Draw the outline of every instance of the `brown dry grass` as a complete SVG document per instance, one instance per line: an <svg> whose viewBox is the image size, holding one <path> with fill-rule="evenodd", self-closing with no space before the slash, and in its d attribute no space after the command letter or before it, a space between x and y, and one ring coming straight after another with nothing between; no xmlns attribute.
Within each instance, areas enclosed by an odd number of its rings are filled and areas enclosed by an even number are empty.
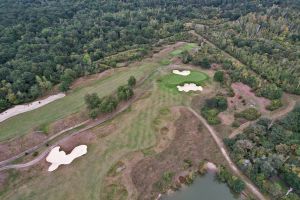
<svg viewBox="0 0 300 200"><path fill-rule="evenodd" d="M180 116L174 124L176 128L175 137L167 147L167 148L160 153L153 156L147 157L136 164L133 169L131 174L133 182L135 185L139 194L138 199L146 200L155 198L159 192L153 185L158 181L159 181L164 172L171 171L178 175L178 174L182 173L185 159L191 160L193 164L192 168L196 170L200 162L200 161L207 160L217 164L225 164L222 154L219 151L213 139L207 130L202 126L197 118L189 111L183 108L180 108Z"/></svg>

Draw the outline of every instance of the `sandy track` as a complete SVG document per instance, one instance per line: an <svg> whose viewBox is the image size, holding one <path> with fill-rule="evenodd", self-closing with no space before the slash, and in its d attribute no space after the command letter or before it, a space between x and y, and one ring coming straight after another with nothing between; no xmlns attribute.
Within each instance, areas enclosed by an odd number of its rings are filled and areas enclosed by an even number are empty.
<svg viewBox="0 0 300 200"><path fill-rule="evenodd" d="M236 166L234 162L231 159L227 151L226 152L226 147L223 141L218 135L218 134L206 121L206 120L195 111L192 108L186 107L188 109L203 123L210 133L217 144L217 145L221 151L221 152L225 158L233 172L238 176L245 182L246 186L252 193L254 195L259 199L262 200L266 200L266 198L264 196L250 180L245 176L243 174Z"/></svg>
<svg viewBox="0 0 300 200"><path fill-rule="evenodd" d="M280 109L275 111L268 115L262 116L265 117L266 117L274 121L281 118L286 115L290 112L292 111L296 104L296 101L287 97L286 97L288 100L288 104L284 109ZM229 136L229 138L233 138L239 134L243 132L243 130L249 126L250 125L256 122L258 120L251 122L247 122L243 124L232 132ZM285 94L285 95L289 96L286 94Z"/></svg>
<svg viewBox="0 0 300 200"><path fill-rule="evenodd" d="M0 114L0 122L2 122L10 118L20 114L23 113L31 111L44 106L52 102L61 98L65 97L65 94L63 93L59 93L55 95L52 95L44 99L35 101L31 103L27 104L14 106L14 107L7 110L1 113Z"/></svg>

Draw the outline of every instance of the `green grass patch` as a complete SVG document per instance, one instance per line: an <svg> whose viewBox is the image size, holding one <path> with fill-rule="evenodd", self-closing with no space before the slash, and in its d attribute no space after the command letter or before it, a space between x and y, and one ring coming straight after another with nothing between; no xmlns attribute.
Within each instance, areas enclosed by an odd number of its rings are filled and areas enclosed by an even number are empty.
<svg viewBox="0 0 300 200"><path fill-rule="evenodd" d="M196 43L189 43L183 46L178 49L175 50L170 53L171 56L179 56L183 53L181 52L188 51L189 51L198 46L197 45Z"/></svg>
<svg viewBox="0 0 300 200"><path fill-rule="evenodd" d="M14 137L22 136L34 129L46 127L50 124L69 115L85 110L84 96L88 93L96 92L101 97L106 96L110 94L114 91L121 85L126 84L129 77L132 75L139 79L147 74L154 69L158 65L155 63L148 63L141 66L128 68L126 71L122 71L114 74L108 77L102 79L96 80L86 85L79 87L74 90L69 92L67 96L63 98L50 103L42 107L35 110L18 115L5 121L0 123L0 142Z"/></svg>
<svg viewBox="0 0 300 200"><path fill-rule="evenodd" d="M168 59L163 59L159 61L160 64L164 66L170 65L171 63L172 62Z"/></svg>
<svg viewBox="0 0 300 200"><path fill-rule="evenodd" d="M171 73L161 78L160 79L161 84L171 89L176 89L177 92L176 86L180 85L184 85L186 83L194 83L198 85L203 85L203 84L209 77L208 75L202 72L196 71L191 71L191 74L187 76L183 76Z"/></svg>

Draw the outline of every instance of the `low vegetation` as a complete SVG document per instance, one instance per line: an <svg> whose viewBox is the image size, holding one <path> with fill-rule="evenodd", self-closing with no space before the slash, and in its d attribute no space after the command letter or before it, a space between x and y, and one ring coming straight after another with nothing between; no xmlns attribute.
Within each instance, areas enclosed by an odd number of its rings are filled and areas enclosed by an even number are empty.
<svg viewBox="0 0 300 200"><path fill-rule="evenodd" d="M171 73L167 75L160 78L159 80L162 85L170 89L176 89L176 86L180 85L184 85L186 83L194 83L198 85L203 85L208 78L209 78L208 75L202 72L198 71L191 71L191 72L188 76L184 76Z"/></svg>
<svg viewBox="0 0 300 200"><path fill-rule="evenodd" d="M271 105L266 106L266 109L272 111L276 110L281 107L283 106L282 101L279 99L274 99L276 100L272 100L270 104Z"/></svg>
<svg viewBox="0 0 300 200"><path fill-rule="evenodd" d="M204 105L201 109L201 113L203 117L207 120L208 123L212 125L216 125L221 123L220 119L218 118L218 114L226 110L228 106L227 104L227 100L225 97L221 96L217 96L206 100Z"/></svg>
<svg viewBox="0 0 300 200"><path fill-rule="evenodd" d="M239 194L244 190L246 185L245 184L242 180L235 176L230 173L224 166L220 166L217 175L217 180L222 181L220 182L226 183L233 192Z"/></svg>
<svg viewBox="0 0 300 200"><path fill-rule="evenodd" d="M171 52L170 55L175 56L181 56L183 53L184 52L190 51L191 50L196 47L197 47L197 44L193 43L189 43L187 44L182 47Z"/></svg>
<svg viewBox="0 0 300 200"><path fill-rule="evenodd" d="M100 99L98 95L95 93L90 94L86 94L84 98L86 105L89 111L89 116L94 119L95 118L101 113L110 113L114 111L117 107L119 102L129 100L134 94L133 89L132 87L136 84L136 80L132 75L128 80L128 84L121 86L119 86L117 90L116 95L111 95L104 97Z"/></svg>
<svg viewBox="0 0 300 200"><path fill-rule="evenodd" d="M223 83L224 81L224 72L222 71L216 71L214 75L214 80L218 82Z"/></svg>
<svg viewBox="0 0 300 200"><path fill-rule="evenodd" d="M162 175L160 180L155 183L154 182L154 187L160 191L163 192L165 192L171 187L173 178L175 174L173 173L175 172L166 171L168 172L164 172L163 175Z"/></svg>
<svg viewBox="0 0 300 200"><path fill-rule="evenodd" d="M234 114L235 118L243 118L250 121L253 121L257 119L261 116L261 114L257 109L253 108L248 108L240 112Z"/></svg>

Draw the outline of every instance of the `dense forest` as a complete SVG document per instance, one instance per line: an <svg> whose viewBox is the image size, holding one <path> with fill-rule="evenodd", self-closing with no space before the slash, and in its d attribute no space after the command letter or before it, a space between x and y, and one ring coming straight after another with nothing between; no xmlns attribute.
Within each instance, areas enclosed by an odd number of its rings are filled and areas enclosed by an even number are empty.
<svg viewBox="0 0 300 200"><path fill-rule="evenodd" d="M300 139L299 135L300 129L300 107L297 107L284 118L275 122L268 119L261 119L256 123L246 129L243 134L238 135L235 139L225 139L233 157L238 165L259 187L263 191L269 193L272 197L272 199L300 199L296 194L300 194L300 179L299 175L300 171L300 162L299 158L300 154ZM288 196L283 197L290 186L295 192Z"/></svg>
<svg viewBox="0 0 300 200"><path fill-rule="evenodd" d="M233 76L250 85L254 89L259 87L263 84L256 75L251 75L249 69L260 75L264 79L270 83L274 83L278 87L290 93L300 94L300 22L299 1L298 4L291 4L287 7L282 7L275 5L260 11L252 12L240 17L236 20L212 25L208 24L205 30L200 30L199 32L219 47L235 57L245 64L248 69L240 68L235 68Z"/></svg>
<svg viewBox="0 0 300 200"><path fill-rule="evenodd" d="M102 71L108 68L117 66L118 62L141 58L152 45L165 39L172 41L184 39L184 23L193 20L208 21L220 19L230 24L231 20L236 29L243 25L236 24L235 20L241 20L246 23L248 18L252 16L254 12L266 13L274 4L286 8L278 13L274 11L266 14L271 15L276 25L278 19L288 27L292 26L285 35L290 41L299 42L299 26L296 25L300 14L286 6L291 4L297 6L297 1L269 0L254 1L244 0L240 1L234 0L163 0L93 1L87 0L83 1L65 0L58 1L28 0L0 0L1 5L0 14L0 112L13 105L30 101L42 95L56 85L63 91L68 90L70 85L75 78L85 75ZM274 58L279 59L291 52L291 58L281 60L287 65L298 65L299 52L296 43L288 49L282 46L276 50ZM282 85L288 90L297 91L299 89L289 89L291 85L299 84L298 78L294 80L289 80ZM298 69L286 70L275 60L277 68L284 70L288 75ZM247 48L249 44L240 42L240 48ZM113 56L120 52L129 52L119 56ZM289 13L287 17L281 17L285 13ZM232 44L237 44L236 39ZM275 44L270 43L270 48ZM274 64L269 62L267 66Z"/></svg>

